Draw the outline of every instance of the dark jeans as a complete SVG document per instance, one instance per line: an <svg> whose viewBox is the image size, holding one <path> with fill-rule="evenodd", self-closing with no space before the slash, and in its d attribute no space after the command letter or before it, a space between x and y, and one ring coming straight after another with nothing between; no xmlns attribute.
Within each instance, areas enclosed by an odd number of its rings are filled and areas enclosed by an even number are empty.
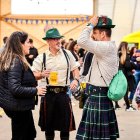
<svg viewBox="0 0 140 140"><path fill-rule="evenodd" d="M34 140L36 136L36 132L35 128L34 123L32 112L31 110L27 111L12 111L4 110L7 116L11 119L12 129L12 139L10 140Z"/></svg>
<svg viewBox="0 0 140 140"><path fill-rule="evenodd" d="M45 132L46 138L46 140L54 140L55 134L55 132L53 131L49 131L51 132ZM60 132L60 136L61 140L69 140L69 132Z"/></svg>

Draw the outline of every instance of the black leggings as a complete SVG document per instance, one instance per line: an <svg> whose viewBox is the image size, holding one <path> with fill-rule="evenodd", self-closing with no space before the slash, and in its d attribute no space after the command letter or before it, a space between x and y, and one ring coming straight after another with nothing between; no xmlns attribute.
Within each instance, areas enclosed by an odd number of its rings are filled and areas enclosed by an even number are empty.
<svg viewBox="0 0 140 140"><path fill-rule="evenodd" d="M127 109L131 106L130 105L128 97L129 90L127 89L126 93L124 97L124 100L126 105L126 109ZM118 107L119 106L118 101L115 101L115 107Z"/></svg>
<svg viewBox="0 0 140 140"><path fill-rule="evenodd" d="M129 94L128 88L124 97L124 100L126 105L126 109L127 109L131 106L130 105L128 97L128 92Z"/></svg>
<svg viewBox="0 0 140 140"><path fill-rule="evenodd" d="M54 140L55 134L55 132L53 131L48 131L50 132L45 132L46 138L46 140ZM62 132L61 130L60 135L61 140L66 140L64 139L69 140L69 132Z"/></svg>

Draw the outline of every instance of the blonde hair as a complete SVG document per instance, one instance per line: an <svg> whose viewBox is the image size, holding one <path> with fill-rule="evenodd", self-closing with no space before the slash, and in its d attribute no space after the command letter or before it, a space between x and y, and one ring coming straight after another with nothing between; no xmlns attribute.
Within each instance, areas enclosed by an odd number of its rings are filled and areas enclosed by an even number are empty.
<svg viewBox="0 0 140 140"><path fill-rule="evenodd" d="M120 62L123 66L124 65L126 60L127 51L127 47L128 43L126 42L121 42L120 46L119 47L120 53L121 51Z"/></svg>

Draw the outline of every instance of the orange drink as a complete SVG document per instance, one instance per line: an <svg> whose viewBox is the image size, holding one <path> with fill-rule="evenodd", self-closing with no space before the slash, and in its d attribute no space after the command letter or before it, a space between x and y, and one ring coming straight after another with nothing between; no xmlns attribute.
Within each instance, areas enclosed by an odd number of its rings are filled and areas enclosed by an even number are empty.
<svg viewBox="0 0 140 140"><path fill-rule="evenodd" d="M49 80L49 84L52 85L57 85L58 83L58 72L56 71L51 71L50 73Z"/></svg>
<svg viewBox="0 0 140 140"><path fill-rule="evenodd" d="M85 89L86 87L86 82L81 82L80 85L81 89Z"/></svg>

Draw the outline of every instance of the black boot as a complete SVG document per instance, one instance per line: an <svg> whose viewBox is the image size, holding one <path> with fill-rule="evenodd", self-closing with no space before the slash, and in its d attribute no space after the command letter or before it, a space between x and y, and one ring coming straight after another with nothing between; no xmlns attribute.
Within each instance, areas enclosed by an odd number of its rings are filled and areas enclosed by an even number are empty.
<svg viewBox="0 0 140 140"><path fill-rule="evenodd" d="M69 132L60 132L60 139L63 140L69 140Z"/></svg>

